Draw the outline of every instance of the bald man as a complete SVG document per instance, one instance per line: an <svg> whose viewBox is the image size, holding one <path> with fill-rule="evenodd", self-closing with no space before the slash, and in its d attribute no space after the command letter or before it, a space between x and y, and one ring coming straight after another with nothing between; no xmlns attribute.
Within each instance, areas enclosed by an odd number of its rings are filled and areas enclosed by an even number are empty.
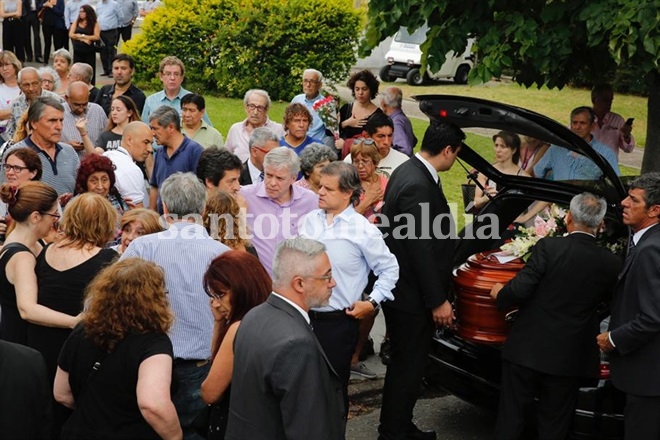
<svg viewBox="0 0 660 440"><path fill-rule="evenodd" d="M81 81L75 81L70 83L66 91L64 108L65 108L62 132L62 142L70 144L78 151L79 155L83 153L95 153L94 146L96 144L100 133L106 129L108 119L100 105L89 102L89 89L88 85ZM85 142L84 136L89 137L89 142Z"/></svg>
<svg viewBox="0 0 660 440"><path fill-rule="evenodd" d="M108 150L102 154L111 159L115 167L116 187L124 200L129 200L137 207L148 207L147 186L144 174L135 162L145 162L152 152L152 147L153 135L149 126L143 122L135 121L128 124L123 132L121 146L114 150Z"/></svg>

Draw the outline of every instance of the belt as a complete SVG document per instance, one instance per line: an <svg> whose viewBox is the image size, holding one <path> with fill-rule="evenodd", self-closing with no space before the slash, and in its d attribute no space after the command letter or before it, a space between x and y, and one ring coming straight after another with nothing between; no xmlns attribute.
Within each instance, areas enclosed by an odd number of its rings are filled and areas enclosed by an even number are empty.
<svg viewBox="0 0 660 440"><path fill-rule="evenodd" d="M207 359L191 359L175 358L174 361L174 365L177 366L181 366L196 365L197 367L201 367L207 364L210 361Z"/></svg>
<svg viewBox="0 0 660 440"><path fill-rule="evenodd" d="M19 21L20 21L20 19L15 17L10 17L12 18L5 18L4 20L8 22Z"/></svg>
<svg viewBox="0 0 660 440"><path fill-rule="evenodd" d="M310 310L309 313L310 318L316 320L328 320L349 319L353 319L348 315L346 314L345 310L340 310L323 312Z"/></svg>

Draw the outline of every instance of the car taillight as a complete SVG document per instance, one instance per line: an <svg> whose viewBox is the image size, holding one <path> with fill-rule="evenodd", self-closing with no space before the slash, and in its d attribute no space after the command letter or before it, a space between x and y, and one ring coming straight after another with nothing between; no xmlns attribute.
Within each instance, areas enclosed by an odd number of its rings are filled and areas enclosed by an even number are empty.
<svg viewBox="0 0 660 440"><path fill-rule="evenodd" d="M446 110L442 109L439 112L439 116L443 118L446 118L448 114L448 112Z"/></svg>
<svg viewBox="0 0 660 440"><path fill-rule="evenodd" d="M603 380L610 379L610 372L609 363L602 360L599 366L599 371L598 375L599 379Z"/></svg>

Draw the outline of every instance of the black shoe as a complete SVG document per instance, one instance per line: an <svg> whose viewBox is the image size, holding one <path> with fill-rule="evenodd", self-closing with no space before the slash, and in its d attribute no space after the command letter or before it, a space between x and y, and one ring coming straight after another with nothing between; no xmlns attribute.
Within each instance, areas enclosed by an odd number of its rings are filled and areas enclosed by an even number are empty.
<svg viewBox="0 0 660 440"><path fill-rule="evenodd" d="M406 435L406 440L436 440L437 436L435 431L429 430L431 431L423 431L413 425Z"/></svg>
<svg viewBox="0 0 660 440"><path fill-rule="evenodd" d="M33 57L31 56L26 56L24 61L27 62L31 62L33 61Z"/></svg>
<svg viewBox="0 0 660 440"><path fill-rule="evenodd" d="M382 341L380 348L379 355L381 358L382 363L385 365L389 365L391 361L391 351L390 340L387 338Z"/></svg>
<svg viewBox="0 0 660 440"><path fill-rule="evenodd" d="M36 58L36 62L39 63L45 64L44 61L43 57L39 56L37 57Z"/></svg>

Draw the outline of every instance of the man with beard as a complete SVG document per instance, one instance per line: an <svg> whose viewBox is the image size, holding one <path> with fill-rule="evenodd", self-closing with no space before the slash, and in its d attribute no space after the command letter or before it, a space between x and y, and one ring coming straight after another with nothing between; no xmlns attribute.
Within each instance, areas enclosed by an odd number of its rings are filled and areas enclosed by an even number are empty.
<svg viewBox="0 0 660 440"><path fill-rule="evenodd" d="M144 93L132 83L132 78L135 72L134 59L128 55L124 54L118 54L113 58L112 65L112 76L114 80L114 84L103 86L97 96L95 102L101 106L107 115L109 114L112 101L116 96L123 95L131 98L135 103L139 111L142 112L144 107L146 98Z"/></svg>

